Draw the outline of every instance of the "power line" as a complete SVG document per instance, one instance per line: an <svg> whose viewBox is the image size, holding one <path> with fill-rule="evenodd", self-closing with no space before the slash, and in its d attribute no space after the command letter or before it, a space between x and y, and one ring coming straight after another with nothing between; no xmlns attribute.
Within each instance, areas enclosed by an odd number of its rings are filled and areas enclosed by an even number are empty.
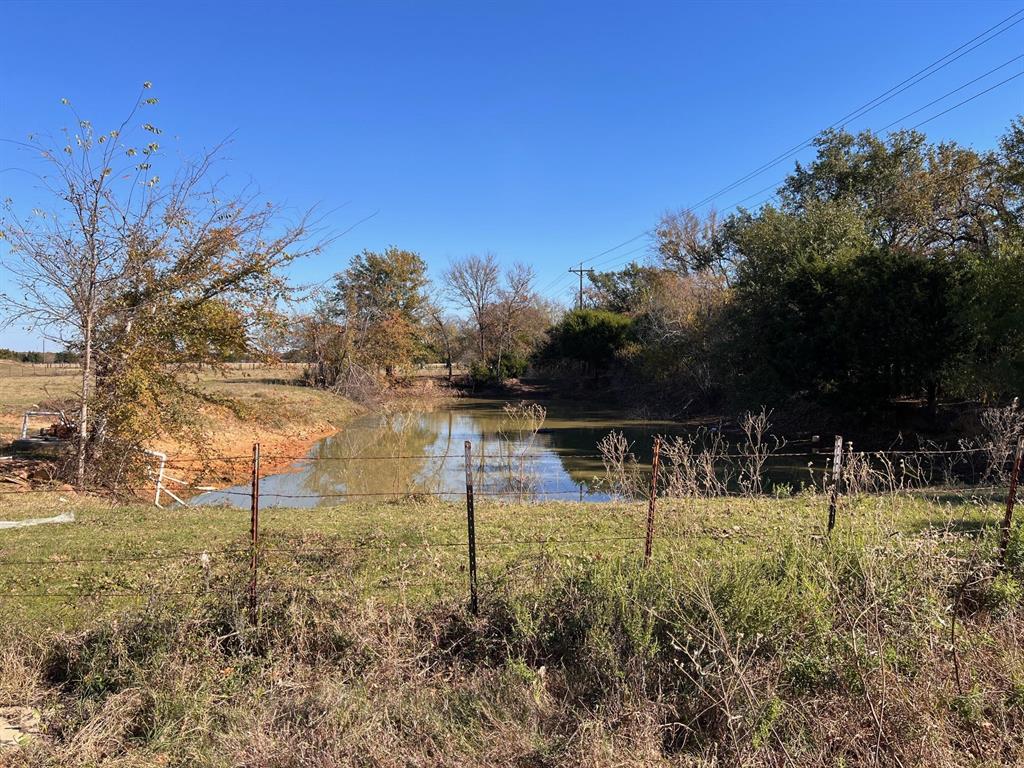
<svg viewBox="0 0 1024 768"><path fill-rule="evenodd" d="M589 268L583 271L590 273L608 265L622 263L630 256L647 249L649 247L646 243L623 253L615 254L610 258L594 264ZM540 292L556 292L567 286L567 279L566 275L561 275ZM575 269L569 271L573 273L579 271Z"/></svg>
<svg viewBox="0 0 1024 768"><path fill-rule="evenodd" d="M584 292L583 279L583 275L593 276L596 270L611 264L623 262L631 255L644 250L649 246L645 244L620 254L615 255L609 259L599 262L588 268L583 267L584 262L580 263L579 267L568 269L569 273L579 275L579 284L577 305L581 309L583 305L583 290ZM565 280L564 275L558 282L564 284Z"/></svg>
<svg viewBox="0 0 1024 768"><path fill-rule="evenodd" d="M1019 19L983 40L974 45L971 44L1023 13L1024 9L1020 9L1001 21L878 96L829 125L825 130L841 126L855 119L859 118L926 79L937 72L1020 23L1024 20ZM815 139L822 131L817 133L714 193L704 198L688 209L693 210L711 201L769 169L790 158L803 149L812 145Z"/></svg>
<svg viewBox="0 0 1024 768"><path fill-rule="evenodd" d="M598 263L594 265L594 269L616 262L620 262L632 255L648 248L647 243L637 248L632 249L621 254L616 255L610 259Z"/></svg>
<svg viewBox="0 0 1024 768"><path fill-rule="evenodd" d="M592 275L594 270L592 269L584 269L582 260L578 268L571 268L567 271L570 273L578 274L579 278L578 305L578 309L582 310L583 306L583 281L584 275Z"/></svg>
<svg viewBox="0 0 1024 768"><path fill-rule="evenodd" d="M591 261L612 252L623 246L633 242L643 236L648 234L649 230L646 230L638 234L613 247L599 253L585 260L587 262Z"/></svg>
<svg viewBox="0 0 1024 768"><path fill-rule="evenodd" d="M955 93L979 81L1001 69L1024 58L1024 54L1020 54L975 78L931 101L919 108L891 122L877 131L883 132L907 119L944 100Z"/></svg>
<svg viewBox="0 0 1024 768"><path fill-rule="evenodd" d="M592 256L582 260L581 265L592 261L633 242L642 237L649 234L650 230L646 230L612 247ZM558 283L564 281L564 275L560 275L540 289L541 293L547 292Z"/></svg>
<svg viewBox="0 0 1024 768"><path fill-rule="evenodd" d="M908 118L944 100L954 94L1017 61L1024 59L1024 53L1013 58L977 77L947 92L941 96L879 129L878 132L885 131L902 122ZM909 131L913 130L954 110L1024 75L1023 71L994 84L987 88L910 127ZM783 178L737 201L723 210L729 210L770 189L778 188L785 182ZM772 194L762 202L777 198L778 194Z"/></svg>
<svg viewBox="0 0 1024 768"><path fill-rule="evenodd" d="M913 111L877 130L878 133L885 131L902 122L908 118L944 100L954 94L1017 61L1024 59L1023 53L953 89ZM910 127L913 130L998 88L1022 76L1024 72L1020 72L1007 78L936 114ZM737 207L751 199L757 197L767 191L780 188L787 178L784 177L726 206L722 210L727 211ZM762 204L779 197L777 193L769 196L760 202Z"/></svg>
<svg viewBox="0 0 1024 768"><path fill-rule="evenodd" d="M1024 21L1016 17L1024 13L1023 7L977 35L829 125L826 130L843 125L868 113L931 76ZM821 130L793 147L683 210L691 212L791 157L801 150L811 145ZM616 245L581 261L581 267L638 239L652 233L652 229L648 228ZM917 124L915 128L940 116L1015 78L1015 76L943 112ZM540 290L544 293L562 281L565 277L559 277ZM973 81L980 79L1010 63L1006 63ZM768 187L743 199L755 196L768 189Z"/></svg>
<svg viewBox="0 0 1024 768"><path fill-rule="evenodd" d="M1015 79L1024 75L1024 72L1020 72L976 94L912 126L911 130L915 129L944 115L953 110L978 98Z"/></svg>

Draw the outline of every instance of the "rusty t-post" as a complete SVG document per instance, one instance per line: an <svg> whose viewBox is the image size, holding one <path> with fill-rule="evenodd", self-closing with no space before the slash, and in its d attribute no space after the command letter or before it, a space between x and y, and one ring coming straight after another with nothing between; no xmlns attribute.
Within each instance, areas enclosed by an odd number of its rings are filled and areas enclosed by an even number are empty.
<svg viewBox="0 0 1024 768"><path fill-rule="evenodd" d="M253 443L253 450L251 486L251 519L250 523L251 553L249 595L249 619L251 624L255 625L257 616L257 579L259 560L258 556L259 538L259 492L260 470L260 443Z"/></svg>
<svg viewBox="0 0 1024 768"><path fill-rule="evenodd" d="M1012 518L1022 466L1024 459L1024 435L1018 439L1014 462L1012 467L1006 506L1006 511L1000 527L999 554L999 560L1002 567L1006 566L1011 529Z"/></svg>
<svg viewBox="0 0 1024 768"><path fill-rule="evenodd" d="M835 525L838 495L840 491L841 476L843 457L843 439L841 435L836 435L834 447L832 482L830 492L827 531L830 535Z"/></svg>
<svg viewBox="0 0 1024 768"><path fill-rule="evenodd" d="M475 532L473 476L472 461L472 443L468 440L464 442L465 452L466 494L467 518L468 546L470 599L470 609L474 616L478 614L477 576Z"/></svg>
<svg viewBox="0 0 1024 768"><path fill-rule="evenodd" d="M643 563L645 568L649 565L652 555L655 521L660 446L661 438L656 436L653 444L652 475L649 498Z"/></svg>

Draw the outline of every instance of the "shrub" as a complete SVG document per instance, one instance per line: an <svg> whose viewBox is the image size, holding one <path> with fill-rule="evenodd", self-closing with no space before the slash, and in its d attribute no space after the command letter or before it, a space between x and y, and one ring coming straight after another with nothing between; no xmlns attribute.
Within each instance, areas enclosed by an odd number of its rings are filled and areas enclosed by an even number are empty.
<svg viewBox="0 0 1024 768"><path fill-rule="evenodd" d="M506 380L519 378L525 374L529 366L528 360L522 354L508 353L498 357L491 357L485 362L475 361L470 367L470 377L475 384L488 385L502 385Z"/></svg>

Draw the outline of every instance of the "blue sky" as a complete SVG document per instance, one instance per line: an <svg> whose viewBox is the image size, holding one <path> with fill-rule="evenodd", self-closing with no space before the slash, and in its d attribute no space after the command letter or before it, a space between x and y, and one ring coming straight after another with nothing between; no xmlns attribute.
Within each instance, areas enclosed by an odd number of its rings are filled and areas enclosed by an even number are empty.
<svg viewBox="0 0 1024 768"><path fill-rule="evenodd" d="M540 285L562 300L571 299L570 264L604 251L652 226L662 211L692 204L791 147L1018 10L1024 3L826 3L538 2L238 3L28 2L0 1L0 138L22 138L31 131L56 131L69 120L59 98L67 97L101 129L121 117L147 79L160 100L154 120L189 154L233 134L225 168L237 181L255 180L266 197L300 209L316 203L333 210L328 224L339 231L377 210L377 214L335 243L328 253L292 267L296 280L320 280L343 267L352 254L393 244L422 253L436 277L452 257L493 250L503 262L527 261L536 267ZM878 128L1024 52L1023 22L853 123L851 129ZM1024 105L1023 76L922 127L931 136L989 148ZM24 162L8 145L0 145L0 193L23 211L44 201L26 177L5 169ZM905 122L909 126L1024 68L1022 59ZM790 160L714 201L720 209L785 176ZM642 238L591 262L609 269L644 255ZM0 331L0 347L39 348L34 335L18 327Z"/></svg>

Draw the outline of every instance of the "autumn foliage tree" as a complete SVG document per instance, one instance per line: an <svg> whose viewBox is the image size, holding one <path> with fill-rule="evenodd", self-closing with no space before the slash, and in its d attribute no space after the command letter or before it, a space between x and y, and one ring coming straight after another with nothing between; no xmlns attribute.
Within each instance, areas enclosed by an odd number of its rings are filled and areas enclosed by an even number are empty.
<svg viewBox="0 0 1024 768"><path fill-rule="evenodd" d="M1021 225L1024 191L1024 120L1016 119L995 149L982 151L949 142L932 143L915 130L884 135L828 130L814 141L815 157L797 165L782 183L773 202L723 217L686 210L666 213L654 228L653 248L659 263L593 276L589 295L594 306L631 317L636 341L619 368L622 388L668 403L692 403L698 408L739 407L797 399L845 412L876 413L899 398L921 399L934 418L941 394L987 400L1012 399L1024 384L1020 284L1024 277L1024 232Z"/></svg>
<svg viewBox="0 0 1024 768"><path fill-rule="evenodd" d="M277 320L277 303L288 290L279 270L295 259L319 250L325 241L312 242L317 227L309 212L287 222L281 209L245 191L233 192L213 172L221 147L182 162L163 155L160 130L146 117L157 103L147 82L124 120L102 132L65 102L75 119L58 140L33 136L19 143L46 198L30 207L6 201L0 228L7 250L2 263L21 291L0 296L6 322L23 322L79 354L81 369L77 400L78 439L73 464L75 482L84 487L91 469L109 477L124 469L109 464L126 461L158 434L193 424L201 398L183 374L250 348L258 330Z"/></svg>
<svg viewBox="0 0 1024 768"><path fill-rule="evenodd" d="M426 264L417 253L393 247L379 253L366 250L354 256L346 269L335 276L333 288L307 322L309 332L310 378L319 386L336 389L361 398L375 390L380 376L392 381L420 355L424 348L426 328L432 310L427 293Z"/></svg>

